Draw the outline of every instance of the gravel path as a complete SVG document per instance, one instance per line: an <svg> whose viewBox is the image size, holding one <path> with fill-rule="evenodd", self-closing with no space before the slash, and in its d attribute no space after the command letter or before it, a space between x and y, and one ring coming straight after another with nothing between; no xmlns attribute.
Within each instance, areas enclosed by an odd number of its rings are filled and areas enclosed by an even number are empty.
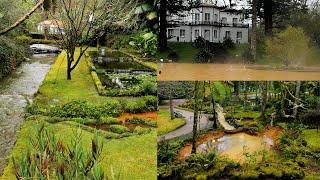
<svg viewBox="0 0 320 180"><path fill-rule="evenodd" d="M192 133L193 127L193 117L194 113L189 111L178 109L174 108L175 111L180 113L185 117L186 121L186 125L183 126L176 130L164 135L158 137L158 141L170 140L171 139L185 135ZM208 120L206 116L204 115L200 115L198 129L202 130L205 129L208 123Z"/></svg>

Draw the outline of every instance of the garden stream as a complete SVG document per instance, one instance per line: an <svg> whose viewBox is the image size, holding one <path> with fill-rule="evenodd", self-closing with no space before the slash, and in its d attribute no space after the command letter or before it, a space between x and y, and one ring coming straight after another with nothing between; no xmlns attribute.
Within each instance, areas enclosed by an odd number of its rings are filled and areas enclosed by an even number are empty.
<svg viewBox="0 0 320 180"><path fill-rule="evenodd" d="M37 93L38 89L45 77L50 68L52 62L54 61L55 57L54 55L34 55L32 58L24 62L8 77L0 81L0 176L7 162L6 158L10 153L16 141L17 133L23 124L25 107L28 105L28 101L32 101L33 95Z"/></svg>
<svg viewBox="0 0 320 180"><path fill-rule="evenodd" d="M260 80L258 81L267 80L272 80L276 81L277 80L281 81L286 80L290 81L305 80L317 80L320 76L320 67L298 67L291 69L283 70L261 65L254 65L232 64L206 64L184 63L158 63L158 81L172 81L205 80L221 80L225 81L232 80Z"/></svg>

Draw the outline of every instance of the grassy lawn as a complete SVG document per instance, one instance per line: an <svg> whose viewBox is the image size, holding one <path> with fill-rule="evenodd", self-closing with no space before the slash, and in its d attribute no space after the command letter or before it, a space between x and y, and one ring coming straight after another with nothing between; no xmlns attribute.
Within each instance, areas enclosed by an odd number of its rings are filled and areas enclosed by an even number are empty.
<svg viewBox="0 0 320 180"><path fill-rule="evenodd" d="M157 170L156 157L157 150L156 131L152 130L151 132L143 135L137 135L120 139L105 140L101 160L101 164L106 175L111 179L116 176L120 175L121 179L156 179ZM86 62L84 58L82 58L79 64L72 73L72 80L68 81L66 78L66 63L65 54L64 52L58 56L58 57L52 66L37 94L34 103L43 107L46 108L53 104L51 103L64 104L72 100L85 100L94 105L100 105L113 98L99 95L97 91L91 76ZM26 151L27 146L26 141L30 135L34 134L36 126L39 126L38 121L30 120L31 121L26 121L19 133L18 139L12 153L14 157L21 157L22 153ZM60 138L64 143L69 144L73 133L77 128L64 123L47 124L47 128L52 130L56 136ZM88 131L82 130L82 141L85 148L91 148L91 140L94 134ZM12 167L11 158L9 164L5 169L3 177L5 179L15 179ZM126 100L131 99L128 97L122 97L121 99Z"/></svg>
<svg viewBox="0 0 320 180"><path fill-rule="evenodd" d="M158 127L157 132L158 130L158 136L161 135L166 134L177 129L178 128L186 124L186 120L183 118L177 118L173 120L171 120L170 116L170 112L167 110L160 109L158 113L158 120L157 118Z"/></svg>
<svg viewBox="0 0 320 180"><path fill-rule="evenodd" d="M303 133L305 137L305 139L310 147L310 148L315 149L316 149L320 150L320 131L319 129L318 133L316 129L307 129L309 130L304 130Z"/></svg>
<svg viewBox="0 0 320 180"><path fill-rule="evenodd" d="M193 62L193 60L196 55L198 51L198 50L192 46L192 43L186 43L182 42L172 43L169 42L168 44L169 48L175 51L178 55L178 62L183 62L188 63ZM169 51L167 52L162 52L157 55L157 59L167 59L167 57L169 53Z"/></svg>
<svg viewBox="0 0 320 180"><path fill-rule="evenodd" d="M156 152L157 145L155 139L156 135L156 131L153 131L152 133L140 136L134 136L121 139L105 141L103 151L100 158L102 168L106 174L111 179L120 174L121 179L156 179L157 170L156 165ZM19 133L19 137L12 153L13 157L20 159L22 154L28 146L28 138L33 135L40 123L36 121L27 121L23 126ZM62 123L52 124L47 123L46 127L55 134L57 138L61 140L66 144L70 143L72 137L77 128ZM84 148L90 150L91 146L91 141L95 134L81 130L82 137L82 141ZM3 179L16 179L13 170L13 164L11 160L4 171Z"/></svg>

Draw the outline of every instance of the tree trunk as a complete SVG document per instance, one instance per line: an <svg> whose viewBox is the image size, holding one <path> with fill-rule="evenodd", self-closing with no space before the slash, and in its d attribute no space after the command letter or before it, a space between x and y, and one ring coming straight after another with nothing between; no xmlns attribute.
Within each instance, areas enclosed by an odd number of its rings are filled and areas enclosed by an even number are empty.
<svg viewBox="0 0 320 180"><path fill-rule="evenodd" d="M234 94L239 97L240 93L240 82L239 81L235 81L234 84Z"/></svg>
<svg viewBox="0 0 320 180"><path fill-rule="evenodd" d="M172 89L170 89L169 104L170 108L170 112L171 120L175 119L173 106L172 93Z"/></svg>
<svg viewBox="0 0 320 180"><path fill-rule="evenodd" d="M297 118L298 112L298 108L297 106L299 102L298 98L299 100L299 98L301 86L301 81L297 81L296 87L295 98L296 98L295 101L294 105L295 107L293 109L293 116L296 120Z"/></svg>
<svg viewBox="0 0 320 180"><path fill-rule="evenodd" d="M257 0L252 0L252 24L251 41L251 55L253 62L256 62L256 55L257 57L256 53L257 39Z"/></svg>
<svg viewBox="0 0 320 180"><path fill-rule="evenodd" d="M162 51L166 50L168 48L167 45L167 0L160 0L159 16L160 20L159 27L158 46L159 50Z"/></svg>
<svg viewBox="0 0 320 180"><path fill-rule="evenodd" d="M246 108L247 107L248 97L247 86L247 82L245 81L243 82L244 88L244 107Z"/></svg>
<svg viewBox="0 0 320 180"><path fill-rule="evenodd" d="M17 27L21 24L27 19L43 4L44 0L40 0L28 13L23 16L17 21L13 24L7 28L3 30L0 32L0 36L3 35L7 34L8 33Z"/></svg>
<svg viewBox="0 0 320 180"><path fill-rule="evenodd" d="M266 118L266 114L265 116L266 111L266 107L268 96L268 82L266 81L264 82L262 82L262 95L261 110L261 116L264 121Z"/></svg>
<svg viewBox="0 0 320 180"><path fill-rule="evenodd" d="M71 70L72 72L71 67L71 63L68 59L67 73L67 80L71 80Z"/></svg>
<svg viewBox="0 0 320 180"><path fill-rule="evenodd" d="M272 13L273 5L273 0L264 0L264 12L265 28L265 32L266 36L272 36L273 30L273 11Z"/></svg>
<svg viewBox="0 0 320 180"><path fill-rule="evenodd" d="M196 152L196 147L197 131L198 129L197 128L199 112L199 100L198 102L199 98L198 96L199 92L199 81L196 81L195 84L194 93L194 97L195 101L194 106L193 129L192 146L192 152L190 153L195 154Z"/></svg>
<svg viewBox="0 0 320 180"><path fill-rule="evenodd" d="M213 114L213 129L217 129L217 121L215 107L215 102L213 90L213 86L212 88L213 84L212 86L210 81L209 84L211 92L211 101L213 108L212 110Z"/></svg>

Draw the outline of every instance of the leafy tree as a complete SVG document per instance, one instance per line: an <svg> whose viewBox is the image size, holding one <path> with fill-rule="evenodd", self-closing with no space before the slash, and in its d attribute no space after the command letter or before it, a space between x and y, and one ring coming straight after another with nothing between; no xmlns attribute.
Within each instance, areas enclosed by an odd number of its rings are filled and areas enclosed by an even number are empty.
<svg viewBox="0 0 320 180"><path fill-rule="evenodd" d="M286 30L278 34L276 34L274 38L270 39L267 40L267 54L271 57L280 60L284 65L288 66L291 64L301 64L305 59L306 54L308 53L309 47L309 39L306 35L302 28L295 28L291 26L289 26Z"/></svg>

